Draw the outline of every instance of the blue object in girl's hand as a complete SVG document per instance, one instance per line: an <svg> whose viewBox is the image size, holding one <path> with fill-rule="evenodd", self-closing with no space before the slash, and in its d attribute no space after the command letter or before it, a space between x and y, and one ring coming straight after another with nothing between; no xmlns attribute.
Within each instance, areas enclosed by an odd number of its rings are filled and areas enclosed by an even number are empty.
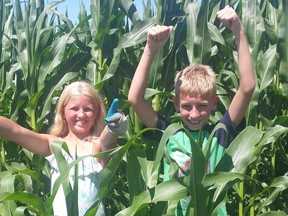
<svg viewBox="0 0 288 216"><path fill-rule="evenodd" d="M119 104L119 99L115 98L113 101L111 106L105 119L105 122L108 123L111 116L112 117L116 112L117 114L118 102Z"/></svg>
<svg viewBox="0 0 288 216"><path fill-rule="evenodd" d="M118 105L119 101L116 97L113 101L111 106L105 119L105 123L107 126L109 131L118 135L119 136L124 134L127 130L128 126L127 119L123 112L122 112L118 110Z"/></svg>

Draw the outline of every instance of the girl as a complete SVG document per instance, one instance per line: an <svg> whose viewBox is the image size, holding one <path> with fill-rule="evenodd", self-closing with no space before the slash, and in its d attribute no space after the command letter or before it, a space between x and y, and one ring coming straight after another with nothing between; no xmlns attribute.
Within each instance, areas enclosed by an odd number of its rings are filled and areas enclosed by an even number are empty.
<svg viewBox="0 0 288 216"><path fill-rule="evenodd" d="M48 134L37 133L27 129L8 119L0 116L0 136L15 143L36 154L46 157L51 166L51 189L60 173L51 146L54 141L62 141L67 143L69 149L70 155L75 155L77 152L77 156L96 154L110 149L116 147L118 135L124 134L127 129L127 123L126 118L123 113L117 112L106 121L107 126L105 126L105 110L104 105L99 95L92 86L85 82L81 81L72 83L65 88L60 97L56 110L55 121ZM79 215L83 215L98 199L98 193L99 181L102 169L106 166L109 161L110 157L97 158L91 157L87 157L78 163L78 203ZM67 210L71 204L67 203L67 208L66 205L65 196L61 187L60 187L54 200L53 205L54 215L67 215ZM68 163L72 162L76 158L71 156L63 150L63 154ZM104 215L104 210L102 205L98 210L97 215ZM71 172L70 183L73 178L73 174Z"/></svg>

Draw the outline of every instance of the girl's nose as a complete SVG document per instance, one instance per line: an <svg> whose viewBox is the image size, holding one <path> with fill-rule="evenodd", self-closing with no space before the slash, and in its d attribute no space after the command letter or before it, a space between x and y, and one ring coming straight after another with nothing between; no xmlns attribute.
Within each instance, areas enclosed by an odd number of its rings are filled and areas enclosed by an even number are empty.
<svg viewBox="0 0 288 216"><path fill-rule="evenodd" d="M83 110L79 110L77 114L79 117L80 115L80 117L85 115L84 111Z"/></svg>

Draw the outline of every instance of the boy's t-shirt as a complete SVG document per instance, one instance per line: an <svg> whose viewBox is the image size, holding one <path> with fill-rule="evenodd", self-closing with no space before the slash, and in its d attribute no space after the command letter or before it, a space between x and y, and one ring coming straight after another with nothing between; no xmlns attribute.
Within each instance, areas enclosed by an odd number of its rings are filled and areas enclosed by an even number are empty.
<svg viewBox="0 0 288 216"><path fill-rule="evenodd" d="M243 126L242 124L236 129L233 125L228 110L219 122L225 125L228 132L228 135L224 129L218 129L214 134L212 142L210 151L209 164L205 171L209 172L213 172L216 166L222 157L225 151L225 148L227 148L235 137L236 137ZM192 154L191 150L191 146L189 138L183 130L179 130L168 141L166 145L167 150L169 155L172 160L176 162L179 168L178 171L178 177L183 176L189 167L190 159ZM187 197L180 200L177 207L175 214L177 216L186 214L186 211L191 198ZM213 129L216 125L208 125L204 127L203 134L204 139L202 145L203 149L206 145L209 137ZM164 181L170 180L171 176L169 176L170 164L165 157L163 162L164 166ZM164 130L168 127L169 123L167 120L160 116L156 127L163 130ZM190 131L190 133L196 142L198 141L199 131ZM227 215L225 206L218 209L217 215Z"/></svg>

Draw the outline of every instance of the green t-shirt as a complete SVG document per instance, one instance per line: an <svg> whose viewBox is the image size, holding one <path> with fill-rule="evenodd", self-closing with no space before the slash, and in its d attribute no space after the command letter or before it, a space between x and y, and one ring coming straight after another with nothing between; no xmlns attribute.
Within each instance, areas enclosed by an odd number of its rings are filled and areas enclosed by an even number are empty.
<svg viewBox="0 0 288 216"><path fill-rule="evenodd" d="M166 146L168 152L171 159L176 162L179 168L177 176L179 177L184 176L185 172L189 169L189 165L191 156L191 149L189 137L185 133L184 131L178 131L168 142ZM218 162L219 162L225 151L224 147L218 144L216 136L212 141L209 162L209 166L205 168L207 172L213 172ZM181 215L185 215L187 208L191 198L190 197L186 197L181 199L178 205L176 210L175 215L179 216ZM172 172L170 175L170 164L167 159L164 159L164 182L172 178ZM210 134L206 132L204 134L203 149L206 145ZM220 210L217 215L227 215L225 205ZM197 141L198 139L198 132L190 132L193 138Z"/></svg>
<svg viewBox="0 0 288 216"><path fill-rule="evenodd" d="M172 173L171 171L175 171L175 169L170 169L171 165L165 157L163 162L164 166L164 182L174 177L179 177L183 176L188 169L192 153L191 152L191 146L189 138L182 129L173 135L173 138L170 138L166 146L169 155L172 160L177 164L178 168L176 172ZM215 133L211 143L210 154L208 165L206 168L206 172L214 172L215 168L225 152L225 147L229 145L230 143L236 136L238 134L232 123L228 112L226 112L224 116L220 122L225 125L229 133L229 139L227 139L226 132L222 129ZM191 197L188 196L180 200L175 211L175 215L180 216L185 214L190 201ZM203 135L203 140L202 147L203 149L206 145L211 132L212 127L210 127L210 130L204 130ZM223 216L227 215L226 206L224 205L218 209L217 214L219 216ZM199 132L197 131L190 131L190 133L197 143Z"/></svg>

